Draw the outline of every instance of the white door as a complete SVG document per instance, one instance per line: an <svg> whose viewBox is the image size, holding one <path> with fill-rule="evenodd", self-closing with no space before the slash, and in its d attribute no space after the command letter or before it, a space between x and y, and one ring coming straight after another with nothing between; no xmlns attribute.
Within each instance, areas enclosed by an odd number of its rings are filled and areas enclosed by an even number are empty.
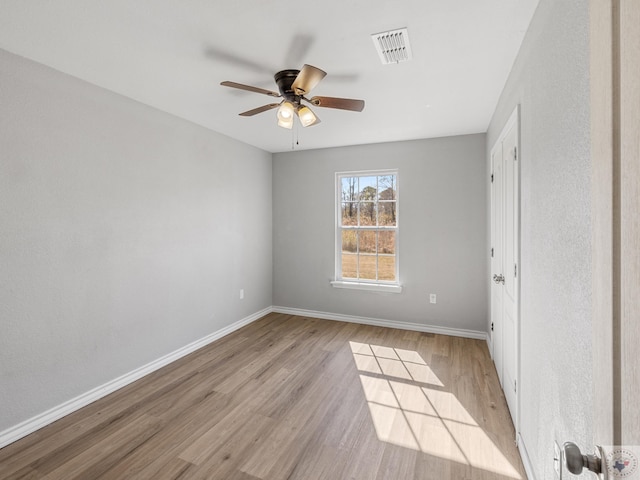
<svg viewBox="0 0 640 480"><path fill-rule="evenodd" d="M491 296L493 357L510 412L517 430L518 334L519 297L518 266L519 238L518 155L519 148L518 125L519 110L516 108L503 130L492 151L492 229Z"/></svg>
<svg viewBox="0 0 640 480"><path fill-rule="evenodd" d="M590 2L591 34L591 106L593 266L592 270L594 383L599 387L594 390L594 444L617 445L633 447L640 462L640 333L640 107L640 3L636 0L600 0ZM620 470L618 477L626 472Z"/></svg>
<svg viewBox="0 0 640 480"><path fill-rule="evenodd" d="M640 332L640 157L640 28L640 3L636 0L594 0L590 2L591 110L592 200L592 310L594 387L594 406L593 445L610 446L601 470L607 471L609 480L638 478L640 474ZM582 471L580 459L575 457L574 469Z"/></svg>

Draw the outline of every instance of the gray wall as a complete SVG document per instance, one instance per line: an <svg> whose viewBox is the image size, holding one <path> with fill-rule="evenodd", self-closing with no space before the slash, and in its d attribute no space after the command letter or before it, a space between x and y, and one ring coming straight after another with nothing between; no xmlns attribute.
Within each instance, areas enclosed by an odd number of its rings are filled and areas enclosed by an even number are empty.
<svg viewBox="0 0 640 480"><path fill-rule="evenodd" d="M0 50L0 406L1 431L158 358L271 305L272 294L271 197L272 155ZM238 289L245 288L245 300L239 301Z"/></svg>
<svg viewBox="0 0 640 480"><path fill-rule="evenodd" d="M521 433L538 479L552 478L553 441L574 441L591 452L592 387L591 327L590 202L589 87L588 2L581 0L541 0L488 130L487 149L491 148L516 104L521 104L521 378Z"/></svg>
<svg viewBox="0 0 640 480"><path fill-rule="evenodd" d="M332 313L480 331L486 331L487 319L487 257L485 136L485 134L274 154L273 165L274 305ZM334 289L329 282L334 278L335 232L335 171L399 168L400 279L404 288L401 294ZM429 304L429 293L437 293L437 305Z"/></svg>

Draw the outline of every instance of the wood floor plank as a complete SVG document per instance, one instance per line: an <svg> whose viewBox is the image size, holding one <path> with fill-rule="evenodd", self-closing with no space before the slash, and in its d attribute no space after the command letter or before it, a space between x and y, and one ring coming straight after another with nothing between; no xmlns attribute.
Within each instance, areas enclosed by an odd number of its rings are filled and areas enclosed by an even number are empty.
<svg viewBox="0 0 640 480"><path fill-rule="evenodd" d="M0 450L0 479L154 479L297 480L363 480L401 478L418 480L463 479L467 480L526 479L514 441L515 433L485 342L468 339L273 313Z"/></svg>
<svg viewBox="0 0 640 480"><path fill-rule="evenodd" d="M157 432L161 426L161 421L155 418L143 415L128 424L126 429L117 431L86 449L78 448L77 453L53 470L46 473L43 478L47 480L69 480L77 478L96 478L121 458L125 453L135 448ZM39 465L37 469L40 473L45 473L49 466Z"/></svg>
<svg viewBox="0 0 640 480"><path fill-rule="evenodd" d="M136 449L118 457L118 462L105 471L100 478L110 479L133 478L159 478L160 473L165 474L173 469L170 464L174 458L178 458L178 452L184 449L194 438L198 438L222 418L232 406L227 396L213 392L203 400L169 419L163 417L164 427ZM190 472L194 470L190 468Z"/></svg>
<svg viewBox="0 0 640 480"><path fill-rule="evenodd" d="M262 445L259 445L248 461L240 467L245 472L263 479L275 480L287 477L306 448L308 442L327 414L334 409L339 401L340 387L329 385L322 377L315 377L312 381L301 384L300 390L295 391L300 394L295 397L295 401L286 403L287 414L277 413L280 420Z"/></svg>
<svg viewBox="0 0 640 480"><path fill-rule="evenodd" d="M221 448L235 436L238 432L242 432L246 435L251 435L251 430L260 431L274 425L276 422L271 418L251 413L247 413L244 405L240 405L225 416L222 420L211 427L208 431L203 434L179 455L179 458L194 464L199 465Z"/></svg>
<svg viewBox="0 0 640 480"><path fill-rule="evenodd" d="M11 473L1 477L4 480L30 480L39 479L43 476L30 467L24 467Z"/></svg>
<svg viewBox="0 0 640 480"><path fill-rule="evenodd" d="M121 476L115 472L110 471L95 480L116 480L140 478L147 479L145 478L161 480L182 480L191 479L197 470L196 466L178 458L170 458L163 466L161 471L155 472L153 476L147 476L143 473L131 474L125 474Z"/></svg>
<svg viewBox="0 0 640 480"><path fill-rule="evenodd" d="M332 447L320 444L310 443L307 447L307 454L298 462L294 465L292 471L287 475L287 480L319 480L333 478L343 478L338 476L334 476L335 464L340 462L339 451Z"/></svg>
<svg viewBox="0 0 640 480"><path fill-rule="evenodd" d="M234 473L256 447L267 438L268 432L273 426L275 421L267 417L253 414L245 417L245 422L234 431L225 436L221 436L202 452L209 452L205 455L199 452L195 458L199 463L199 468L193 478L198 479L226 479Z"/></svg>
<svg viewBox="0 0 640 480"><path fill-rule="evenodd" d="M256 377L257 373L266 369L264 364L269 365L273 358L279 356L284 351L290 348L296 341L292 339L287 339L270 345L264 349L257 349L252 352L251 358L245 353L245 362L250 359L243 367L230 373L224 381L216 385L215 390L222 393L230 393L238 389L243 384L251 379Z"/></svg>
<svg viewBox="0 0 640 480"><path fill-rule="evenodd" d="M384 454L377 473L376 480L386 480L390 478L414 478L416 470L415 465L418 451L414 450L407 451L404 448L395 446L385 448Z"/></svg>

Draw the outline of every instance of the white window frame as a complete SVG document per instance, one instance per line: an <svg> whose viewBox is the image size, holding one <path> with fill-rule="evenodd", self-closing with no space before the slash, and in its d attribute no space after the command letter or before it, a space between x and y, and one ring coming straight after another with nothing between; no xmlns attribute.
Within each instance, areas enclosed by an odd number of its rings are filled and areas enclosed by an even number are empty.
<svg viewBox="0 0 640 480"><path fill-rule="evenodd" d="M342 288L393 293L401 293L402 289L399 278L399 200L400 196L399 189L399 169L387 169L385 170L374 170L356 171L336 172L335 177L335 271L335 277L331 284L334 288ZM370 230L379 231L389 230L395 232L395 281L381 280L361 280L342 277L342 178L349 177L361 177L382 176L394 174L396 191L395 199L396 205L396 226L377 226L354 227L358 230Z"/></svg>

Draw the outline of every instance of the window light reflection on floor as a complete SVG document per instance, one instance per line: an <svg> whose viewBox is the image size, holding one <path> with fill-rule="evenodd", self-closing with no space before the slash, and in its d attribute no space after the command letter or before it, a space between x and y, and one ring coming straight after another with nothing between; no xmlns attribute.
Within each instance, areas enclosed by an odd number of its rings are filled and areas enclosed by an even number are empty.
<svg viewBox="0 0 640 480"><path fill-rule="evenodd" d="M445 387L418 352L356 342L349 342L376 432L379 440L415 450L517 479L522 477L453 394L437 387Z"/></svg>

